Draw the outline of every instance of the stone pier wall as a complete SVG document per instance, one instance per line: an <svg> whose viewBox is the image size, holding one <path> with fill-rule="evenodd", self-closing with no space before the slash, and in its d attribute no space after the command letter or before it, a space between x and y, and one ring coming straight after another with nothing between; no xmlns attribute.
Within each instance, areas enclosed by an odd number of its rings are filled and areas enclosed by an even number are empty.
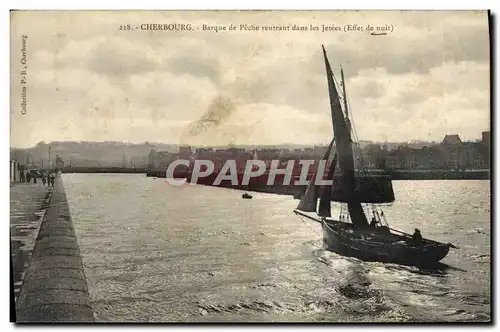
<svg viewBox="0 0 500 332"><path fill-rule="evenodd" d="M88 290L82 260L73 225L63 184L60 175L56 179L50 202L40 228L33 251L16 304L16 317L18 323L57 322L94 322L94 315L90 304Z"/></svg>

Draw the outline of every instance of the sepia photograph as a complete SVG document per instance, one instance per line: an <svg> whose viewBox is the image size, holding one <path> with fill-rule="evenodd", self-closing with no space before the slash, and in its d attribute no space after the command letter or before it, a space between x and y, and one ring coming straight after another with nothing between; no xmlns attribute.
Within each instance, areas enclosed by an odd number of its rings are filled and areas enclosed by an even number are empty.
<svg viewBox="0 0 500 332"><path fill-rule="evenodd" d="M423 323L492 323L491 104L491 12L482 10L10 10L10 259L11 321L17 323Z"/></svg>

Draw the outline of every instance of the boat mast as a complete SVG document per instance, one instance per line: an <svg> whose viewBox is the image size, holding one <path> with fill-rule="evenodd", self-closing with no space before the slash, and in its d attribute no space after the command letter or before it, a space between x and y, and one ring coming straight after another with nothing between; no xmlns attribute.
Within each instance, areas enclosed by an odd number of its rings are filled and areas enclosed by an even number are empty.
<svg viewBox="0 0 500 332"><path fill-rule="evenodd" d="M345 192L345 199L347 203L349 214L354 225L360 228L368 227L368 222L363 210L356 188L356 182L354 168L354 161L351 136L350 133L350 127L343 114L339 96L334 79L334 75L329 62L324 46L322 46L325 63L327 78L330 100L331 111L334 133L334 137L336 144L340 169L342 170L342 181ZM343 89L345 92L345 82ZM343 102L346 103L346 97Z"/></svg>
<svg viewBox="0 0 500 332"><path fill-rule="evenodd" d="M351 130L351 126L349 118L349 113L347 99L345 82L343 69L341 65L340 67L341 71L341 82L343 98L344 106L345 118L347 130L348 130L350 136ZM347 216L349 216L349 212L347 210ZM349 139L352 141L352 138Z"/></svg>
<svg viewBox="0 0 500 332"><path fill-rule="evenodd" d="M346 122L347 129L349 132L349 137L351 134L351 122L349 119L349 108L347 105L347 94L345 90L345 83L344 74L344 70L341 65L340 68L340 76L342 83L342 93L344 100L345 124Z"/></svg>
<svg viewBox="0 0 500 332"><path fill-rule="evenodd" d="M345 79L343 69L341 65L341 81L343 97L345 116L346 127L348 128L349 136L350 141L353 142L351 134L351 130L352 128L351 123L349 117L349 110L347 97ZM372 204L371 212L376 219L378 219L381 223L382 219L378 211L377 206L376 208L374 204ZM363 174L366 175L366 170L363 169ZM359 211L357 208L358 212L359 214ZM385 223L387 224L386 220Z"/></svg>
<svg viewBox="0 0 500 332"><path fill-rule="evenodd" d="M342 89L344 105L345 117L346 126L351 140L352 142L351 133L351 125L349 117L349 112L347 98L346 90L346 86L345 82L343 69L341 65L341 75Z"/></svg>
<svg viewBox="0 0 500 332"><path fill-rule="evenodd" d="M342 69L342 90L338 87L324 47L323 52L326 70L333 129L333 139L322 160L327 160L332 153L334 157L327 175L327 179L334 179L334 186L327 188L314 185L315 173L295 211L316 212L319 217L331 217L330 205L331 201L347 203L347 215L355 227L362 228L370 227L362 203L382 203L394 201L394 194L390 180L382 182L378 188L379 183L366 182L363 178L357 179L354 167L354 159L353 142L351 138L351 128L346 90L345 78ZM334 176L336 165L340 170L340 177ZM341 93L345 99L341 101ZM335 144L335 152L331 151ZM317 202L320 197L319 208Z"/></svg>

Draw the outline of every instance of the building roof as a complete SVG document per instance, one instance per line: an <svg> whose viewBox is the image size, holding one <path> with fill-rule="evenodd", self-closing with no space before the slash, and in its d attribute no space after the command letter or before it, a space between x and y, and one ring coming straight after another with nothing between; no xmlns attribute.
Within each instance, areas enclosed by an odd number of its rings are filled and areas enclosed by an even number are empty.
<svg viewBox="0 0 500 332"><path fill-rule="evenodd" d="M453 135L445 135L444 140L443 138L442 144L458 144L462 143L461 139L460 139L459 135L455 134L451 134Z"/></svg>

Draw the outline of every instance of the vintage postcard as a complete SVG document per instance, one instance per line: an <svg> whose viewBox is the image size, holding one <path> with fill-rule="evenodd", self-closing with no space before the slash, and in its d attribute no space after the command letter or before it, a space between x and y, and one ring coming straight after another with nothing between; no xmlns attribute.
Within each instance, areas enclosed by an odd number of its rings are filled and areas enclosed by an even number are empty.
<svg viewBox="0 0 500 332"><path fill-rule="evenodd" d="M483 11L12 11L10 17L10 221L12 320L19 322L227 322L432 323L436 322L491 323L491 314L490 13Z"/></svg>

